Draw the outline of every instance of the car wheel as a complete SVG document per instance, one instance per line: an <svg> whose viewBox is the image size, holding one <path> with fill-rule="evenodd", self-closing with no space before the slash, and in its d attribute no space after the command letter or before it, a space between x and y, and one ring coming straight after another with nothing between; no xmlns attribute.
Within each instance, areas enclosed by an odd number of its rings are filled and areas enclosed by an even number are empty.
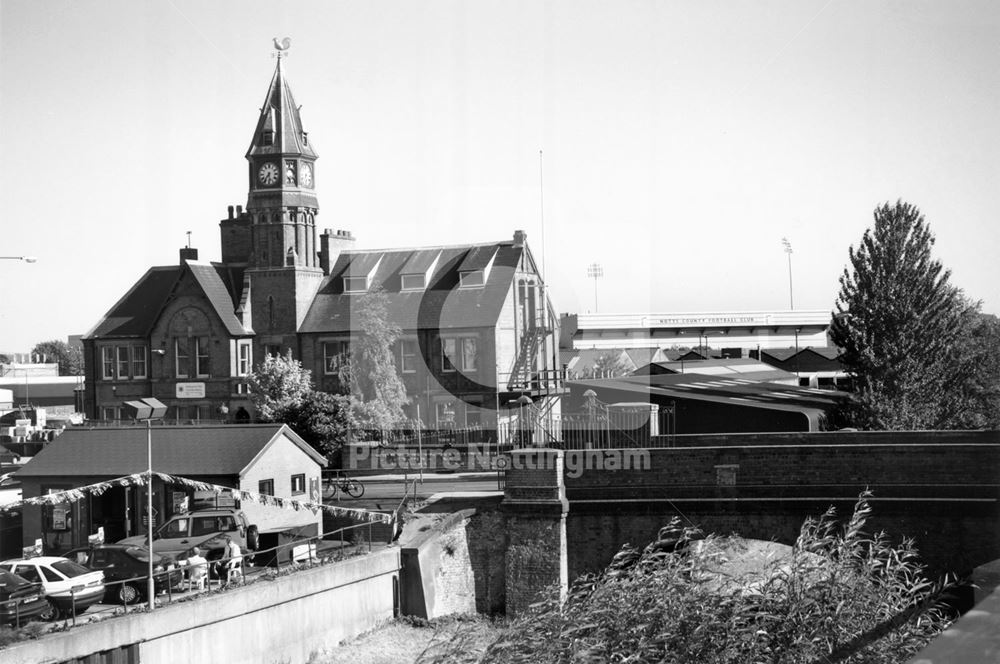
<svg viewBox="0 0 1000 664"><path fill-rule="evenodd" d="M138 588L131 584L126 583L119 586L116 596L119 603L126 604L131 604L137 602L139 599L141 594Z"/></svg>
<svg viewBox="0 0 1000 664"><path fill-rule="evenodd" d="M44 621L53 621L58 619L60 615L60 610L51 599L46 599L47 607L39 614L39 618Z"/></svg>

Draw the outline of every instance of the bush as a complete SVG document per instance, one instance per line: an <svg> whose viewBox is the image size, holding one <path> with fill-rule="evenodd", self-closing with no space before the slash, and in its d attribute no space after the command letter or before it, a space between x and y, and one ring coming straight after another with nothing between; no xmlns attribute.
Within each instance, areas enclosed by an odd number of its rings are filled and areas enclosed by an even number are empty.
<svg viewBox="0 0 1000 664"><path fill-rule="evenodd" d="M736 563L733 553L747 544L737 537L704 537L675 520L661 530L658 539L642 550L626 545L602 574L579 578L562 604L554 588L524 616L519 616L481 655L473 659L462 653L462 639L452 639L450 650L442 649L423 662L579 662L775 663L876 663L905 661L947 626L948 619L939 604L948 581L931 582L926 578L910 540L894 547L883 532L870 537L863 529L871 510L864 492L846 525L842 528L832 508L819 518L807 520L794 547L785 556L766 559L757 570Z"/></svg>

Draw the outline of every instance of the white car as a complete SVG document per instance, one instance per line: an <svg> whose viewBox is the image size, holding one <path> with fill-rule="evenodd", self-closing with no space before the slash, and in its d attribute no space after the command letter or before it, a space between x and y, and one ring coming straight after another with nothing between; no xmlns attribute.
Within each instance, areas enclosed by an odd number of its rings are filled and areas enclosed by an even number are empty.
<svg viewBox="0 0 1000 664"><path fill-rule="evenodd" d="M90 570L77 563L66 558L54 556L41 556L25 559L13 559L0 562L0 569L13 573L31 582L41 583L50 608L39 617L45 620L55 620L62 614L69 616L75 610L77 614L83 613L92 605L101 601L105 591L103 572Z"/></svg>

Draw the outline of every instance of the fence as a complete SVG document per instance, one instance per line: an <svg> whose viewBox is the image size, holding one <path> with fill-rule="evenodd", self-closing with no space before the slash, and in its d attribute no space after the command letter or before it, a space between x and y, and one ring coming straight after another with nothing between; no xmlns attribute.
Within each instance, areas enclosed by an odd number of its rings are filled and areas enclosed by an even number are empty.
<svg viewBox="0 0 1000 664"><path fill-rule="evenodd" d="M230 586L244 584L249 579L269 575L277 576L295 569L372 552L373 530L381 524L367 522L338 528L313 536L302 538L273 547L257 550L245 555L216 558L194 565L181 564L171 569L153 573L154 582L161 596L155 599L156 606L190 598L192 580L201 577L205 584L198 588L199 592L225 589ZM148 610L148 602L130 601L96 604L97 609L86 609L77 616L75 587L71 591L71 607L62 620L64 627L75 626L78 618L89 621L98 615L123 615L131 612ZM129 596L116 590L126 585L145 590L148 576L142 575L122 580L105 582L105 597ZM0 601L0 607L12 609L14 628L22 625L20 610L22 599ZM338 542L337 550L320 550L320 542ZM248 570L247 561L264 563ZM394 524L398 522L398 509L394 514ZM203 567L204 574L199 574L197 567ZM283 557L288 559L282 568Z"/></svg>
<svg viewBox="0 0 1000 664"><path fill-rule="evenodd" d="M676 413L674 404L663 406L646 403L623 403L609 404L601 402L591 392L581 412L556 414L549 411L539 412L537 405L529 403L518 409L511 420L500 425L497 437L511 449L518 447L551 447L561 449L600 449L674 447L676 428L675 419Z"/></svg>

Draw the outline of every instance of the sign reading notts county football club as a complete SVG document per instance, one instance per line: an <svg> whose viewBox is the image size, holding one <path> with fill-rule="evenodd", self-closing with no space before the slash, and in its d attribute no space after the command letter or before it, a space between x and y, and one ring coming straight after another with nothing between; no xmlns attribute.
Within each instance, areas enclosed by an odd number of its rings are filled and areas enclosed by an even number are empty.
<svg viewBox="0 0 1000 664"><path fill-rule="evenodd" d="M191 399L196 398L205 398L205 384L200 382L196 383L176 383L176 398L187 398Z"/></svg>

